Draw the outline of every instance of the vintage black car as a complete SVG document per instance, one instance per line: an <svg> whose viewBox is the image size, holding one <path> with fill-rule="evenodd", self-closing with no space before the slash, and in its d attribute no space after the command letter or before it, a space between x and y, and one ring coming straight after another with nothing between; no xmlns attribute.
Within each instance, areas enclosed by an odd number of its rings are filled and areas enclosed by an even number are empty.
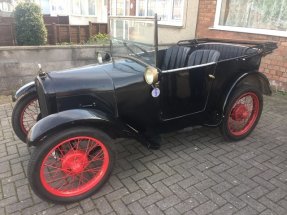
<svg viewBox="0 0 287 215"><path fill-rule="evenodd" d="M109 54L98 53L98 63L84 67L47 73L41 70L35 81L20 88L14 97L17 102L13 111L12 121L14 130L18 137L30 146L36 146L28 166L28 178L32 188L37 195L46 200L58 203L68 203L80 200L93 194L107 181L115 162L116 151L112 139L121 138L135 138L150 148L159 148L160 134L195 125L201 125L219 127L225 139L235 141L243 139L252 132L258 122L262 111L263 101L262 94L271 95L270 85L266 77L258 71L262 57L276 49L276 44L264 42L228 41L219 41L207 39L198 39L183 41L168 47L158 45L157 18L110 17L111 50Z"/></svg>

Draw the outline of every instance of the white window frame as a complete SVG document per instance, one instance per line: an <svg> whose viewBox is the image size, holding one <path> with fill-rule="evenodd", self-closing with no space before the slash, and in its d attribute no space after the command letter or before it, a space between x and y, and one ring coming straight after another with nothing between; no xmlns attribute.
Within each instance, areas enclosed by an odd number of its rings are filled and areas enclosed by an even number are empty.
<svg viewBox="0 0 287 215"><path fill-rule="evenodd" d="M97 11L98 3L99 2L95 1L96 5L95 3L95 15L88 15L90 14L86 15L83 15L82 12L79 14L75 14L73 11L73 1L71 0L69 1L68 1L70 5L70 13L72 16L85 17L97 17L98 15ZM80 0L80 9L81 11L81 7L83 3L84 2Z"/></svg>
<svg viewBox="0 0 287 215"><path fill-rule="evenodd" d="M161 20L157 23L160 25L175 26L182 27L184 24L184 18L186 2L188 0L183 0L182 6L181 10L183 15L181 20L176 20L172 19L173 14L173 10L174 0L168 0L171 1L171 5L170 3L168 8L169 12L169 15L168 20ZM139 16L139 0L136 0L136 16ZM148 6L148 0L144 0L145 2L145 16L147 16Z"/></svg>
<svg viewBox="0 0 287 215"><path fill-rule="evenodd" d="M170 11L169 16L170 16L168 20L160 21L159 22L158 21L159 25L175 26L180 27L184 26L185 19L186 3L187 0L183 0L182 9L181 8L183 16L181 20L174 20L172 19L173 13L173 1L175 0L169 0L172 1L172 4L170 4L169 11ZM117 5L117 0L110 0L110 4L111 8L110 9L111 15L115 16L118 14L115 14L112 12L117 10L113 8L115 7L113 6ZM139 0L136 0L136 16L139 16ZM144 16L147 16L148 6L148 0L144 0L145 2L145 12ZM124 16L126 16L126 1L124 1Z"/></svg>
<svg viewBox="0 0 287 215"><path fill-rule="evenodd" d="M110 11L112 16L117 16L117 0L110 0ZM126 16L126 1L124 0L124 12L123 16ZM128 38L125 38L126 33L126 29L124 27L123 30L123 38L126 39ZM114 34L117 34L117 29L115 25L114 24L114 29L112 30L116 33ZM113 11L115 11L115 14L113 14ZM123 24L124 26L125 24L125 20ZM113 7L116 6L115 8Z"/></svg>
<svg viewBox="0 0 287 215"><path fill-rule="evenodd" d="M118 16L118 14L115 14L112 12L115 11L115 13L117 13L117 0L110 0L110 12L112 16ZM126 5L127 7L126 3L126 0L124 0L124 14L121 16L126 16ZM113 7L116 6L115 8ZM136 9L137 11L137 8ZM137 12L136 13L137 15Z"/></svg>
<svg viewBox="0 0 287 215"><path fill-rule="evenodd" d="M256 34L269 35L274 36L287 37L287 31L282 31L265 29L251 28L241 27L227 26L221 25L219 24L221 9L222 4L222 0L217 0L216 10L214 22L214 26L212 27L210 27L210 29L227 31L238 32Z"/></svg>
<svg viewBox="0 0 287 215"><path fill-rule="evenodd" d="M13 12L13 5L7 2L0 2L1 6L1 7L0 11L5 12L9 12L9 13Z"/></svg>
<svg viewBox="0 0 287 215"><path fill-rule="evenodd" d="M65 2L67 5L67 9L64 11L58 10L58 5L57 1L48 1L50 6L49 11L51 16L65 16L70 15L70 0L68 0ZM53 6L56 6L56 10L53 10ZM42 4L41 0L40 3L41 4Z"/></svg>

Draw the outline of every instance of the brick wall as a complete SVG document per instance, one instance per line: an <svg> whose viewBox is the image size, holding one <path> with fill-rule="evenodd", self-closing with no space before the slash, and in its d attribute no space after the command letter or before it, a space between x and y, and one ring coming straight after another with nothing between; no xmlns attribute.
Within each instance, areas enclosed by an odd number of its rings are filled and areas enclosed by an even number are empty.
<svg viewBox="0 0 287 215"><path fill-rule="evenodd" d="M244 33L223 31L210 29L209 28L214 26L214 21L216 8L216 0L199 0L199 8L197 25L196 38L212 38L229 39L252 40L267 40L277 42L279 48L271 54L263 58L261 65L260 71L264 73L269 79L271 84L274 88L276 90L287 92L287 37L281 37L262 35Z"/></svg>

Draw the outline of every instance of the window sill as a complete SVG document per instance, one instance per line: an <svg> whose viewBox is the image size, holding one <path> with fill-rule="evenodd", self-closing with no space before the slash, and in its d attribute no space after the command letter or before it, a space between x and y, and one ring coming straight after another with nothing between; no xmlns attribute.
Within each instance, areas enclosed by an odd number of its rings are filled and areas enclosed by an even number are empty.
<svg viewBox="0 0 287 215"><path fill-rule="evenodd" d="M182 23L183 22L178 23L174 22L170 22L166 21L165 22L159 21L158 24L160 27L175 28L182 28L184 27Z"/></svg>
<svg viewBox="0 0 287 215"><path fill-rule="evenodd" d="M84 15L74 14L70 14L70 16L79 17L84 17L91 18L95 18L98 16L96 15Z"/></svg>
<svg viewBox="0 0 287 215"><path fill-rule="evenodd" d="M208 29L215 30L219 30L226 31L237 32L244 33L255 34L266 35L282 37L287 37L287 31L280 31L264 29L247 28L241 27L223 26L213 26L215 27L211 27Z"/></svg>

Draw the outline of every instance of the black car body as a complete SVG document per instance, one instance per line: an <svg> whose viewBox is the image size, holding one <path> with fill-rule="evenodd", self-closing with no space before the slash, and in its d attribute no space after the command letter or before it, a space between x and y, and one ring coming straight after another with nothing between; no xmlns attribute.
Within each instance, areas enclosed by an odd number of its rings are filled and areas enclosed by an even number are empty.
<svg viewBox="0 0 287 215"><path fill-rule="evenodd" d="M264 94L270 95L271 91L268 80L262 73L258 72L264 48L255 48L251 54L242 54L236 49L250 50L248 46L242 46L205 40L193 40L183 44L179 43L179 47L189 47L193 50L205 49L213 46L212 50L221 49L225 52L226 58L222 57L217 63L208 63L184 68L165 70L159 70L159 82L157 86L160 90L160 95L155 98L151 95L154 86L148 85L143 77L147 65L132 58L116 58L111 62L101 65L92 65L80 68L48 73L42 76L38 76L35 81L35 89L38 95L42 118L52 115L53 120L45 119L38 123L45 124L45 129L41 126L35 126L29 137L28 144L34 145L50 131L59 129L63 126L73 126L77 123L83 123L87 120L91 123L111 123L114 129L107 128L113 137L120 137L141 134L151 131L160 133L193 125L205 125L216 126L220 124L228 98L234 89L241 84L249 84L257 86ZM68 110L73 112L73 118L65 119L62 115L69 115ZM165 56L167 49L160 51L161 56ZM165 62L162 58L158 62ZM178 56L170 56L175 59ZM230 51L227 49L235 49Z"/></svg>
<svg viewBox="0 0 287 215"><path fill-rule="evenodd" d="M40 146L55 133L80 126L86 126L98 128L112 138L127 137L139 138L156 136L161 133L196 125L219 126L225 123L228 129L228 123L224 121L228 116L228 108L233 110L229 115L239 121L247 117L247 110L239 103L232 108L228 106L239 89L248 87L261 94L271 95L271 91L268 79L259 70L262 57L276 49L276 44L264 42L230 41L225 40L199 39L180 41L175 45L164 48L157 45L157 19L148 19L148 24L144 23L147 29L154 27L154 40L149 49L144 49L143 44L117 37L117 33L113 32L113 27L120 21L133 23L131 29L135 30L136 26L132 18L111 17L111 37L115 36L116 41L112 40L111 51L111 60L102 64L98 64L67 70L40 74L35 80L19 90L14 98L19 98L32 92L36 92L41 112L41 119L33 126L28 135L27 140L28 145ZM224 133L229 139L236 140L242 139L250 133L255 126L260 116L262 109L258 106L257 114L252 125L246 131L234 136ZM153 146L153 142L146 141L147 146ZM138 25L143 25L141 19ZM120 42L120 46L113 45Z"/></svg>

